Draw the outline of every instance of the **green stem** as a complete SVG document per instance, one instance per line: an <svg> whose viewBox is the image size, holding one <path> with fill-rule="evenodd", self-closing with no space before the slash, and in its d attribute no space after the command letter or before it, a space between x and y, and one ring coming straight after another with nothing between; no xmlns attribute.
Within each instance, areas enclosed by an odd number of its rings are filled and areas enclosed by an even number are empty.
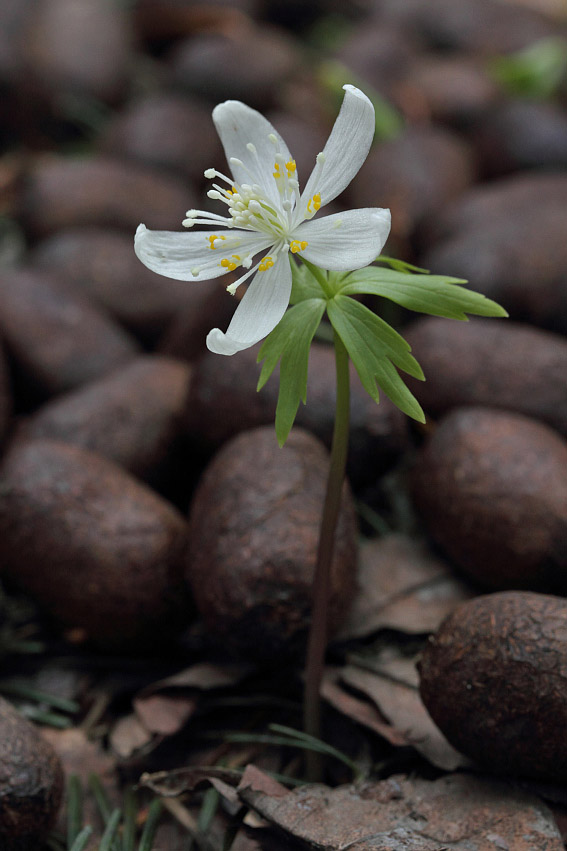
<svg viewBox="0 0 567 851"><path fill-rule="evenodd" d="M323 675L327 636L328 607L331 583L330 579L336 529L346 465L349 431L350 388L349 383L349 360L347 351L340 337L334 333L337 390L334 428L329 473L320 530L313 586L313 600L311 625L308 642L305 676L304 709L304 731L310 735L320 739L320 688ZM313 782L321 779L321 755L314 752L307 752L307 778Z"/></svg>
<svg viewBox="0 0 567 851"><path fill-rule="evenodd" d="M302 261L307 267L319 284L325 295L330 300L335 294L330 284L326 273L320 268L314 265L301 256Z"/></svg>

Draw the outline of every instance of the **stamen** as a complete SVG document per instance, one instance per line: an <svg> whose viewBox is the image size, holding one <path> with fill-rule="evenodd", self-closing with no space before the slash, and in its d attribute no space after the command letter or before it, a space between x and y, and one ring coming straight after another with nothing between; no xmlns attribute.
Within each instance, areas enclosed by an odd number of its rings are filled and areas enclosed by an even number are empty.
<svg viewBox="0 0 567 851"><path fill-rule="evenodd" d="M191 273L193 277L198 277L198 274L199 276L201 270L200 267L195 267L191 269Z"/></svg>
<svg viewBox="0 0 567 851"><path fill-rule="evenodd" d="M241 260L240 256L236 255L232 255L232 261L226 258L220 261L220 265L225 268L229 271L234 271L240 264ZM238 262L234 262L235 259Z"/></svg>
<svg viewBox="0 0 567 851"><path fill-rule="evenodd" d="M223 235L211 235L207 237L207 238L210 243L210 250L214 250L218 247L214 245L215 240L226 240L226 237Z"/></svg>
<svg viewBox="0 0 567 851"><path fill-rule="evenodd" d="M308 242L306 241L292 240L289 247L292 253L297 253L303 250L308 247Z"/></svg>
<svg viewBox="0 0 567 851"><path fill-rule="evenodd" d="M258 269L260 271L265 271L274 266L274 262L272 256L265 256L260 262Z"/></svg>

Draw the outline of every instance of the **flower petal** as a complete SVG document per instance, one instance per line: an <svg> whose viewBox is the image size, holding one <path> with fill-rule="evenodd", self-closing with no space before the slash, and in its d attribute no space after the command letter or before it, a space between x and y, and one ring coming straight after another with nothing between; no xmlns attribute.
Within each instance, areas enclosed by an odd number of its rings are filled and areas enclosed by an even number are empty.
<svg viewBox="0 0 567 851"><path fill-rule="evenodd" d="M211 279L225 274L230 270L225 266L220 265L222 260L232 261L235 254L242 259L264 250L273 244L274 239L238 229L219 229L219 239L213 241L215 247L212 251L210 239L213 231L172 232L148 230L144 225L140 223L135 236L135 253L145 266L158 274L178 280L195 281ZM198 269L198 274L192 274Z"/></svg>
<svg viewBox="0 0 567 851"><path fill-rule="evenodd" d="M285 142L269 121L257 111L238 101L229 100L216 106L212 113L214 122L225 152L232 174L238 183L259 184L269 196L275 200L280 199L273 175L276 153L280 152L287 162L292 158ZM243 166L234 165L230 161L232 157L242 161ZM255 146L256 153L246 148L250 142ZM277 146L270 140L270 136L276 136Z"/></svg>
<svg viewBox="0 0 567 851"><path fill-rule="evenodd" d="M273 267L265 271L257 273L249 286L232 319L226 333L217 328L210 331L206 340L209 350L219 354L232 355L255 344L269 334L278 323L284 314L289 303L292 282L290 266L287 253L280 253Z"/></svg>
<svg viewBox="0 0 567 851"><path fill-rule="evenodd" d="M303 218L309 200L317 193L321 195L321 205L327 204L343 191L360 169L368 154L375 131L375 113L371 102L359 89L351 85L344 85L345 94L339 114L323 151L324 159L322 165L316 165L307 183L302 196L302 202L298 207L296 222Z"/></svg>
<svg viewBox="0 0 567 851"><path fill-rule="evenodd" d="M344 271L362 268L375 259L380 253L390 231L391 218L389 209L375 208L364 208L347 211L305 222L295 229L294 238L300 241L306 240L309 244L301 253L307 260L324 269L336 271Z"/></svg>

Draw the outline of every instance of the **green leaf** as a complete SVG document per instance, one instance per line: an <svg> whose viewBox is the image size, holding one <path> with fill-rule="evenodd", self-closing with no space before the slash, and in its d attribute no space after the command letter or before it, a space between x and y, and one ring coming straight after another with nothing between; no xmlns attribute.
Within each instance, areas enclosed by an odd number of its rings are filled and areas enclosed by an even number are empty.
<svg viewBox="0 0 567 851"><path fill-rule="evenodd" d="M488 71L497 82L510 94L533 98L549 98L555 95L562 85L567 67L567 40L559 35L538 40L526 47L514 53L492 58L488 63Z"/></svg>
<svg viewBox="0 0 567 851"><path fill-rule="evenodd" d="M279 390L275 422L276 434L280 447L286 442L296 416L300 401L306 402L309 349L315 333L321 321L325 308L325 301L319 297L302 301L290 308L279 323L265 340L258 355L258 362L264 361L258 383L257 390L262 388L280 360Z"/></svg>
<svg viewBox="0 0 567 851"><path fill-rule="evenodd" d="M302 301L315 298L322 298L323 293L320 285L315 277L305 264L298 264L290 255L289 259L292 272L292 290L290 298L290 304L294 305Z"/></svg>
<svg viewBox="0 0 567 851"><path fill-rule="evenodd" d="M461 279L434 275L408 274L392 270L373 267L367 267L351 273L342 281L340 291L342 295L371 294L384 297L404 307L415 311L432 315L462 320L467 320L467 313L487 317L507 317L507 312L499 305L478 292L462 287L467 282Z"/></svg>
<svg viewBox="0 0 567 851"><path fill-rule="evenodd" d="M328 315L333 327L342 340L366 390L375 401L379 401L379 387L404 413L421 422L426 422L423 410L396 370L396 366L418 379L424 379L422 369L410 353L410 346L398 333L369 309L355 300L343 295L339 295L327 304Z"/></svg>
<svg viewBox="0 0 567 851"><path fill-rule="evenodd" d="M396 271L407 273L417 272L418 273L429 274L429 270L416 266L405 261L394 258L381 254L376 258L374 262L389 266Z"/></svg>

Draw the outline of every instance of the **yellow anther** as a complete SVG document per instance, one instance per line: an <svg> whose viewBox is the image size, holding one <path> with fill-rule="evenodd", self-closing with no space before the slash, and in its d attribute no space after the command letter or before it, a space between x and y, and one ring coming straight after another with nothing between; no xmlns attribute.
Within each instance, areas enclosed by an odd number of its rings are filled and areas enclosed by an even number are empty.
<svg viewBox="0 0 567 851"><path fill-rule="evenodd" d="M303 241L293 240L290 244L290 249L292 253L296 253L300 251L305 249L308 245L308 241Z"/></svg>
<svg viewBox="0 0 567 851"><path fill-rule="evenodd" d="M225 268L229 271L234 271L237 267L240 264L241 260L240 256L236 255L232 255L232 260L226 259L220 260L220 265Z"/></svg>
<svg viewBox="0 0 567 851"><path fill-rule="evenodd" d="M307 211L313 214L319 210L321 206L321 197L319 193L317 193L310 199L307 205ZM312 208L311 204L313 206L313 210Z"/></svg>
<svg viewBox="0 0 567 851"><path fill-rule="evenodd" d="M290 160L290 161L286 163L286 166L288 177L290 177L295 173L296 169L296 164L295 160Z"/></svg>
<svg viewBox="0 0 567 851"><path fill-rule="evenodd" d="M259 271L265 271L270 268L274 266L274 262L271 256L265 256L260 262L259 267Z"/></svg>
<svg viewBox="0 0 567 851"><path fill-rule="evenodd" d="M280 170L280 166L278 163L274 163L274 167L275 171L274 170L273 177L277 179L281 177Z"/></svg>
<svg viewBox="0 0 567 851"><path fill-rule="evenodd" d="M208 237L210 244L211 251L212 250L216 249L215 242L216 239L225 240L226 238L225 236L221 235L222 236L216 235L212 235Z"/></svg>

